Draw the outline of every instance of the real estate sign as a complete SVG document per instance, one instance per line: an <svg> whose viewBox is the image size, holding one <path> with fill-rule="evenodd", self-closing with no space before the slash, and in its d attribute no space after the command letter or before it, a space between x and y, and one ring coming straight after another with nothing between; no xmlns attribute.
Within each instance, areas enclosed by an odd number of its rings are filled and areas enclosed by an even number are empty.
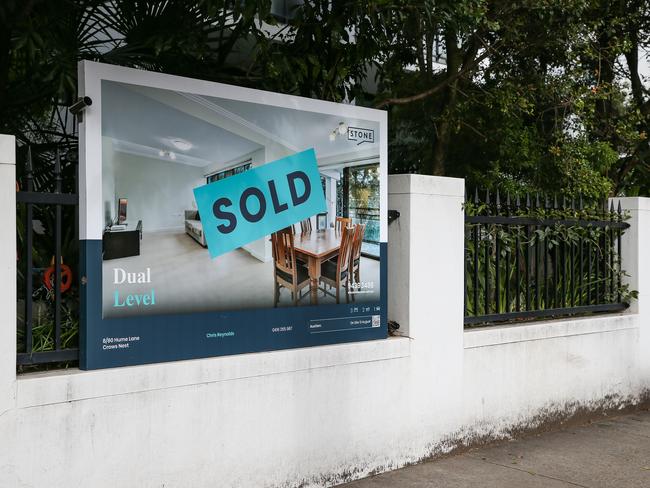
<svg viewBox="0 0 650 488"><path fill-rule="evenodd" d="M82 248L82 301L81 368L92 369L386 338L387 143L386 112L84 61L79 68L79 95L93 99L80 124L80 232Z"/></svg>

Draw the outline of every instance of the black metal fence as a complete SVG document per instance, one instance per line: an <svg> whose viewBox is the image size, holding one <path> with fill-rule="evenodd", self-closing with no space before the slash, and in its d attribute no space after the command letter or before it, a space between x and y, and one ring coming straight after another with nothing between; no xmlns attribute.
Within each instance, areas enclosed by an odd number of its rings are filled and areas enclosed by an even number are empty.
<svg viewBox="0 0 650 488"><path fill-rule="evenodd" d="M512 320L564 316L587 313L620 311L626 308L633 293L622 283L621 252L621 235L629 227L620 208L599 204L585 205L581 199L568 201L541 195L501 199L498 193L492 199L488 191L482 200L476 191L473 198L465 202L465 326ZM74 191L63 192L61 157L57 149L52 162L51 185L35 185L32 152L28 150L25 158L23 175L16 187L19 223L18 236L19 277L19 304L18 349L17 362L19 366L78 360L78 200L77 167L74 163ZM39 232L34 232L37 226L45 227ZM35 321L35 310L39 311L39 319ZM49 262L49 251L48 244L53 248ZM42 243L36 245L34 234Z"/></svg>
<svg viewBox="0 0 650 488"><path fill-rule="evenodd" d="M56 149L53 161L49 161L45 170L39 171L40 179L48 182L36 188L31 147L27 153L17 186L18 240L18 272L19 300L18 347L17 362L18 366L78 360L78 312L77 271L78 257L78 189L76 176L77 168L74 164L74 193L63 191L61 157ZM54 191L42 191L47 187ZM63 262L64 254L68 262Z"/></svg>
<svg viewBox="0 0 650 488"><path fill-rule="evenodd" d="M493 199L488 191L481 200L477 190L472 199L465 201L465 326L505 321L564 316L588 313L621 311L627 307L632 292L621 282L624 272L621 268L621 235L628 226L619 205L617 209L603 202L586 205L580 197L577 201L539 195L502 199L498 192Z"/></svg>

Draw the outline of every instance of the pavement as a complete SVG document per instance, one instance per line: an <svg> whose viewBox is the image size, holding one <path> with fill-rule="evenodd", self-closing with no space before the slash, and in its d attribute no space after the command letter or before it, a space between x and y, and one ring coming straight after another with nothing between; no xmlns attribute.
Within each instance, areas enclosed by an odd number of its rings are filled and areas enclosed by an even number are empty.
<svg viewBox="0 0 650 488"><path fill-rule="evenodd" d="M558 488L568 487L609 488L650 488L650 410L613 417L609 417L583 425L504 442L485 447L470 450L462 454L427 462L346 484L339 487L352 488L437 488L491 488L531 487Z"/></svg>

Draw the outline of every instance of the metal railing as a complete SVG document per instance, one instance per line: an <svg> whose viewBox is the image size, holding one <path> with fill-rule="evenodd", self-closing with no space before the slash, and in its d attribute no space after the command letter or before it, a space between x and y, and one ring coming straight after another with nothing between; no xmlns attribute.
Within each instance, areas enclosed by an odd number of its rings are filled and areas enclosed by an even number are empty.
<svg viewBox="0 0 650 488"><path fill-rule="evenodd" d="M379 208L373 207L349 207L348 212L349 217L353 219L353 223L359 223L366 224L366 230L364 236L364 241L371 243L379 243L379 228L380 212Z"/></svg>
<svg viewBox="0 0 650 488"><path fill-rule="evenodd" d="M465 326L497 322L576 315L585 313L621 311L627 307L630 294L622 279L624 272L621 268L621 235L629 227L619 206L617 210L602 203L585 206L582 199L568 201L564 197L559 204L557 197L527 195L522 203L519 197L502 200L498 192L493 200L488 191L483 201L476 190L473 200L465 202Z"/></svg>
<svg viewBox="0 0 650 488"><path fill-rule="evenodd" d="M78 274L71 271L77 268L76 258L70 267L62 261L62 244L64 231L73 233L67 241L78 247L78 189L75 177L75 193L62 193L62 181L61 158L57 149L53 163L53 192L35 190L34 173L31 148L28 148L22 187L17 183L16 198L19 214L23 215L20 207L24 206L23 229L19 233L19 241L23 243L19 251L19 271L24 273L19 278L19 284L23 289L20 294L24 302L23 315L18 325L19 349L17 353L17 366L78 360L78 347L67 347L74 342L78 332L78 315L73 311L74 316L63 325L62 312L66 310L62 294L71 291ZM73 208L74 230L64 229L63 207ZM37 251L35 244L35 225L43 227L45 221L46 228L37 235L46 250ZM53 244L52 259L48 261L45 254L50 252L47 243ZM42 208L54 206L54 212L44 212ZM35 310L45 310L39 314L39 320L35 321ZM71 299L78 307L78 295ZM34 214L36 209L41 210L37 219ZM34 263L35 255L40 259L40 263ZM78 248L68 252L76 255ZM38 336L38 344L34 343Z"/></svg>

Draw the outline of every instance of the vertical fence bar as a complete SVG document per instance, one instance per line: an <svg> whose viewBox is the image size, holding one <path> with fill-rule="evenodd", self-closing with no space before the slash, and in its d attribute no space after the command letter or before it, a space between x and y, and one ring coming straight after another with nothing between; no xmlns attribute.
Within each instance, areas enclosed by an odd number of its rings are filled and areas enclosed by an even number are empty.
<svg viewBox="0 0 650 488"><path fill-rule="evenodd" d="M552 279L553 283L553 307L556 308L558 307L558 290L559 266L558 245L554 245L553 248L552 258L553 262L553 267L552 271L553 275ZM554 194L553 207L554 211L558 209L558 203L556 194ZM555 226L554 231L556 230L557 226Z"/></svg>
<svg viewBox="0 0 650 488"><path fill-rule="evenodd" d="M600 267L601 262L603 253L603 244L602 233L599 227L598 229L598 242L597 251L595 254L595 304L599 303L601 296L601 287L600 276L601 272ZM598 221L602 219L602 214L601 212L602 208L600 203L597 203L596 212Z"/></svg>
<svg viewBox="0 0 650 488"><path fill-rule="evenodd" d="M610 252L609 247L609 231L607 227L603 227L602 235L603 241L603 260L602 264L603 274L603 289L601 301L600 303L606 303L609 290L609 256ZM607 205L607 200L603 200L603 221L607 221L609 219L608 212L609 214L609 209Z"/></svg>
<svg viewBox="0 0 650 488"><path fill-rule="evenodd" d="M467 316L468 312L468 306L467 275L468 271L467 267L467 263L469 256L469 250L467 246L468 241L467 236L468 232L466 227L464 233L464 243L465 241L464 250L464 268L463 272L464 288L464 315Z"/></svg>
<svg viewBox="0 0 650 488"><path fill-rule="evenodd" d="M487 224L486 227L485 252L485 261L484 259L485 273L484 295L485 301L484 305L485 315L489 314L490 307L489 306L490 299L489 290L489 280L490 272L489 273L490 264L489 226ZM491 214L490 213L490 201L489 188L486 192L486 201L487 215Z"/></svg>
<svg viewBox="0 0 650 488"><path fill-rule="evenodd" d="M474 276L473 291L474 305L473 307L474 311L474 315L479 315L479 254L480 250L479 237L479 230L480 224L474 224L473 234L474 246L473 250L474 254ZM479 203L478 190L475 190L475 199L474 199L477 209Z"/></svg>
<svg viewBox="0 0 650 488"><path fill-rule="evenodd" d="M618 303L621 303L622 299L621 291L622 285L622 229L619 227L617 230L617 259L618 277L617 300ZM618 203L617 214L617 220L620 224L623 221L622 209L620 199Z"/></svg>
<svg viewBox="0 0 650 488"><path fill-rule="evenodd" d="M603 227L600 227L601 231L601 260L602 284L601 293L598 300L598 303L602 303L607 293L607 287L608 281L607 276L607 265L608 261L607 252L607 229ZM607 210L604 206L600 209L602 210L601 222L607 220Z"/></svg>
<svg viewBox="0 0 650 488"><path fill-rule="evenodd" d="M559 275L560 271L559 252L559 245L555 244L553 248L552 259L552 268L553 277L552 275L553 289L552 291L553 295L553 308L558 308L559 304Z"/></svg>
<svg viewBox="0 0 650 488"><path fill-rule="evenodd" d="M511 311L510 302L510 281L511 242L511 238L510 225L506 223L505 228L505 234L507 237L506 245L507 245L506 251L505 274L505 312L507 313ZM510 205L511 205L509 192L506 199L506 216L509 217L511 216L510 211Z"/></svg>
<svg viewBox="0 0 650 488"><path fill-rule="evenodd" d="M569 277L571 281L571 286L569 287L570 299L571 306L575 308L576 302L576 284L575 261L575 244L572 240L569 244L571 251L571 255L569 259ZM571 217L573 220L576 216L576 202L573 197L571 200Z"/></svg>
<svg viewBox="0 0 650 488"><path fill-rule="evenodd" d="M587 292L586 297L587 301L587 305L591 305L591 300L593 288L593 281L591 263L593 256L591 252L591 231L592 227L590 224L587 228L587 231L590 237L587 240Z"/></svg>
<svg viewBox="0 0 650 488"><path fill-rule="evenodd" d="M33 247L33 208L32 203L26 203L25 234L24 248L26 265L25 270L25 322L24 326L25 342L25 352L31 355L33 348L33 337L32 333L33 323L33 306L32 302L33 294L33 257L32 253ZM33 191L33 164L31 147L28 147L27 152L25 181L26 191L30 192Z"/></svg>
<svg viewBox="0 0 650 488"><path fill-rule="evenodd" d="M579 242L579 266L578 303L580 305L585 305L584 287L583 289L584 281L584 229L581 229L581 232ZM579 201L578 205L579 213L578 211L579 218L582 218L583 202L582 195L579 195Z"/></svg>
<svg viewBox="0 0 650 488"><path fill-rule="evenodd" d="M566 266L566 234L560 240L560 260L559 264L560 268L560 273L558 273L558 277L560 280L560 305L562 308L566 307L566 277L567 273ZM562 196L562 213L566 212L566 198Z"/></svg>
<svg viewBox="0 0 650 488"><path fill-rule="evenodd" d="M610 224L609 229L609 276L610 280L609 293L609 301L614 303L614 297L616 294L616 275L614 267L614 253L616 252L614 248L614 226ZM609 209L609 221L614 223L614 202L611 202Z"/></svg>
<svg viewBox="0 0 650 488"><path fill-rule="evenodd" d="M526 241L527 243L525 249L525 281L526 285L525 290L526 310L528 311L531 310L530 293L530 270L531 266L530 259L530 244L529 246L531 235L530 236L531 227L528 223L526 226ZM530 212L531 208L531 202L530 195L531 194L527 193L526 200L526 204L527 212Z"/></svg>
<svg viewBox="0 0 650 488"><path fill-rule="evenodd" d="M467 276L468 270L467 263L469 258L468 237L468 233L467 224L464 224L464 266L463 270L464 290L464 315L467 316L468 312L468 303L467 280ZM467 203L467 194L465 190L464 202L465 206L465 216L467 213L466 209Z"/></svg>
<svg viewBox="0 0 650 488"><path fill-rule="evenodd" d="M61 204L56 204L55 209L55 281L54 285L55 295L55 350L61 350L61 258L62 248L61 240L62 228L62 208ZM55 180L55 193L61 193L62 187L62 180L59 148L57 148L55 156L55 168L54 172Z"/></svg>
<svg viewBox="0 0 650 488"><path fill-rule="evenodd" d="M609 293L609 256L610 252L609 245L609 230L607 227L603 227L603 294L601 303L607 301L607 297ZM606 199L603 203L603 221L609 220L609 210L607 207L607 202Z"/></svg>
<svg viewBox="0 0 650 488"><path fill-rule="evenodd" d="M606 298L608 294L609 290L609 271L608 267L609 259L609 249L608 228L604 227L602 232L603 246L603 260L602 264L603 276L603 282L602 303L606 302ZM602 220L607 222L608 218L608 210L607 201L603 199L603 216Z"/></svg>
<svg viewBox="0 0 650 488"><path fill-rule="evenodd" d="M537 225L534 227L535 233L535 247L534 251L535 259L535 267L534 271L535 275L535 309L540 311L540 292L541 288L540 283L540 274L539 270L540 258L540 241L538 232L541 226ZM536 193L535 208L538 211L540 207L539 193Z"/></svg>
<svg viewBox="0 0 650 488"><path fill-rule="evenodd" d="M546 226L545 231L545 236L543 242L543 256L544 286L544 295L545 299L543 308L546 309L550 308L549 303L550 297L549 293L548 262L548 245L546 237L546 232L549 226ZM550 206L548 195L545 195L545 212L548 216L548 210Z"/></svg>
<svg viewBox="0 0 650 488"><path fill-rule="evenodd" d="M515 279L516 283L515 292L516 293L515 300L516 311L519 312L521 309L521 284L520 282L521 278L520 267L520 238L521 226L515 226L516 239L515 242L515 260L514 264L515 268ZM517 194L515 204L516 214L519 215L520 205L520 198Z"/></svg>
<svg viewBox="0 0 650 488"><path fill-rule="evenodd" d="M498 224L494 226L495 232L495 303L495 310L496 314L501 312L501 271L501 265L500 260L501 256L500 233L501 228ZM496 196L496 215L500 215L501 208L499 191L497 189Z"/></svg>

